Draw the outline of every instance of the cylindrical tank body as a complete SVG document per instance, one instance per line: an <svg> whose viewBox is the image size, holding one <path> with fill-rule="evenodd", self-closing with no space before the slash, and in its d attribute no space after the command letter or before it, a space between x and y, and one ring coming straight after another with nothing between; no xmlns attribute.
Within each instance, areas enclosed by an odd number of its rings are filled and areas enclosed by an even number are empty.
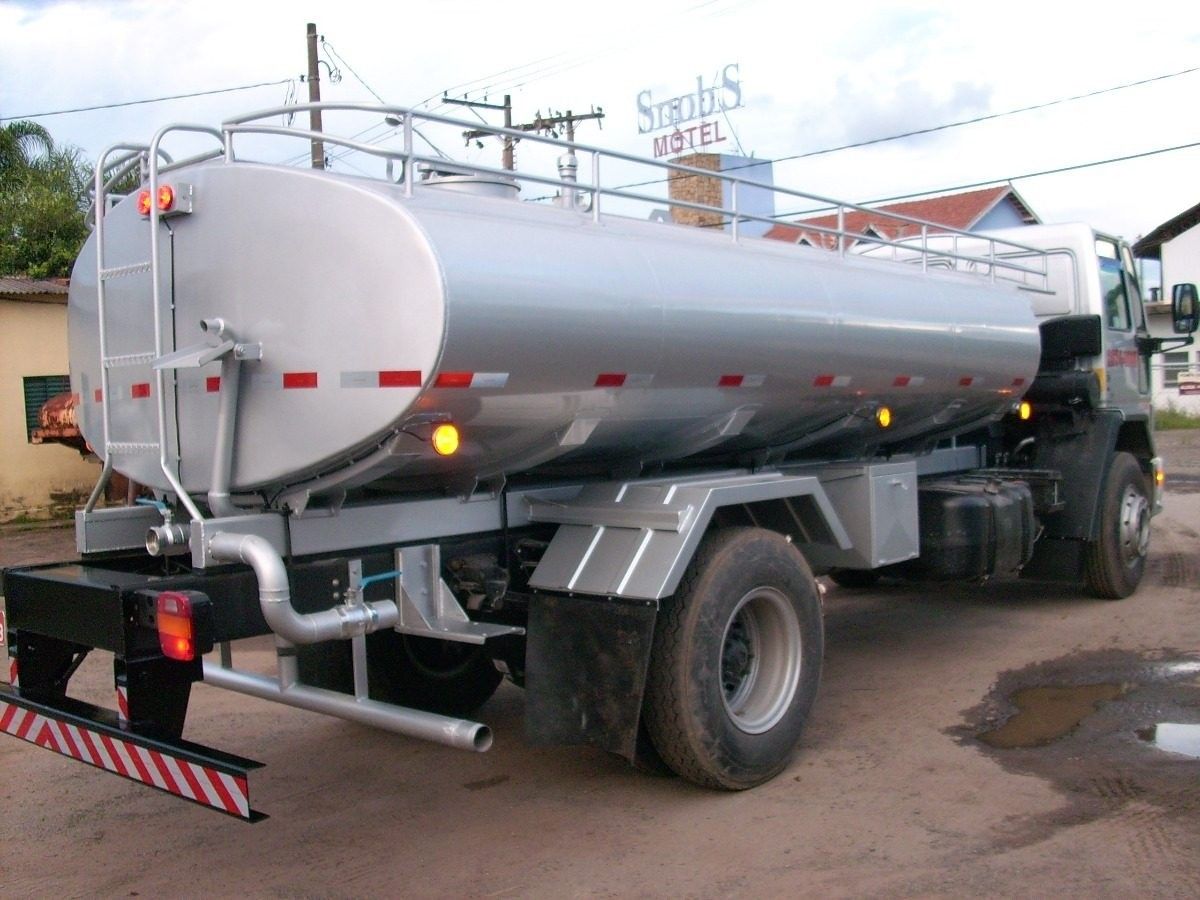
<svg viewBox="0 0 1200 900"><path fill-rule="evenodd" d="M960 430L1008 408L1034 378L1040 353L1036 321L1023 294L983 279L757 239L733 241L728 234L551 207L421 185L409 199L397 185L306 170L237 163L209 163L169 175L192 186L195 211L163 222L160 269L165 347L176 350L207 341L199 322L219 316L239 342L262 344L262 359L243 361L231 487L278 497L293 489L319 494L388 477L402 488L457 486L555 463L602 464L625 471L631 464L788 445L843 456L886 442ZM221 364L166 372L168 444L185 488L201 493L210 488ZM75 266L70 318L73 389L82 396L82 429L94 448L102 452L94 235ZM111 441L156 441L157 383L149 364L110 369ZM154 347L149 273L107 280L109 356L142 353ZM149 255L149 226L128 199L111 211L105 223L106 266L143 262ZM143 484L166 488L155 455L118 457L115 467ZM452 457L437 457L428 440L432 422L452 420L463 433L462 449ZM893 425L883 433L873 411L890 406Z"/></svg>

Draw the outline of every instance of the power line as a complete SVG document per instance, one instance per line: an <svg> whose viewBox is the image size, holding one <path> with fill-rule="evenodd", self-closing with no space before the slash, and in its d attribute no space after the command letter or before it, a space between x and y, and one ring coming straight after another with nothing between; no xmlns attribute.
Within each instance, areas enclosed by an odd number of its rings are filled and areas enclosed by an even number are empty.
<svg viewBox="0 0 1200 900"><path fill-rule="evenodd" d="M234 92L290 83L291 79L282 79L277 81L266 82L159 97L118 102L75 108L11 116L0 117L0 122L7 121L32 119L51 116L117 108Z"/></svg>
<svg viewBox="0 0 1200 900"><path fill-rule="evenodd" d="M1200 141L1083 163L964 184L932 190L893 196L860 202L855 205L867 206L926 196L972 189L1049 175L1058 174L1149 157L1182 150L1200 147ZM802 215L837 208L826 206L800 210L795 210L776 214L773 218Z"/></svg>
<svg viewBox="0 0 1200 900"><path fill-rule="evenodd" d="M1072 96L1057 99L1037 104L996 113L987 114L971 118L901 133L783 157L776 161L787 161L811 157L888 142L996 119L1094 97L1130 88L1165 80L1200 71L1200 66Z"/></svg>
<svg viewBox="0 0 1200 900"><path fill-rule="evenodd" d="M388 105L386 100L366 82L358 73L333 47L322 35L321 40L322 47L332 56L341 63L370 94L382 105ZM420 131L413 126L413 132L434 150L437 155L443 159L447 160L451 158ZM353 152L352 149L336 158L343 159L349 152Z"/></svg>
<svg viewBox="0 0 1200 900"><path fill-rule="evenodd" d="M765 163L779 163L828 154L844 150L858 148L1000 118L1072 102L1176 77L1200 71L1200 66L1122 84L1082 94L1057 99L1025 107L905 132L893 135L771 159L756 159L741 165L733 166L722 172L732 172L761 165ZM621 185L615 189L642 187L666 183L667 179L659 178Z"/></svg>

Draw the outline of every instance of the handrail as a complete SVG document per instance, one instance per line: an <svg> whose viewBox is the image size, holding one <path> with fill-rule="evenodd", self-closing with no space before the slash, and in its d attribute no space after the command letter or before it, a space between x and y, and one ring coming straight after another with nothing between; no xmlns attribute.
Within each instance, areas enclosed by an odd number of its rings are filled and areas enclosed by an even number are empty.
<svg viewBox="0 0 1200 900"><path fill-rule="evenodd" d="M728 230L733 242L745 239L745 223L785 226L831 239L834 250L843 256L865 245L893 248L893 259L899 259L898 251L906 251L926 271L933 259L977 267L994 282L999 278L1027 284L1039 279L1043 288L1048 284L1048 265L1044 250L1010 239L1003 239L966 231L907 214L891 212L814 193L759 182L734 174L709 170L515 129L475 122L394 105L339 101L273 106L226 119L219 128L227 162L235 161L234 137L249 134L316 140L389 161L402 160L405 165L403 189L409 197L417 181L417 165L445 166L445 159L417 152L414 143L418 123L446 125L591 156L590 181L571 181L571 190L591 197L590 212L594 221L601 220L601 198L608 197L641 203L666 204L669 208L705 214L718 219L712 226ZM668 179L673 175L714 179L728 186L729 206L716 206L633 190L641 185L606 187L601 182L601 159L655 168ZM326 131L264 123L264 119L314 110L366 113L395 118L401 121L403 146L399 148L385 147ZM769 191L778 197L804 201L836 212L836 227L789 221L743 210L745 197L753 190ZM889 239L877 234L861 234L847 230L846 217L851 211L886 217L888 222L914 227L918 233L909 238ZM473 174L503 177L559 189L566 183L559 177L511 171L481 164L455 161L454 166ZM983 242L980 254L960 251L959 238ZM185 128L217 133L213 130L170 125L167 130ZM202 158L189 158L169 168L190 164ZM951 238L949 249L940 239Z"/></svg>
<svg viewBox="0 0 1200 900"><path fill-rule="evenodd" d="M1028 283L1030 278L1048 282L1048 267L1043 250L1014 241L961 230L915 216L888 211L883 213L889 221L919 228L919 237L890 239L846 230L846 213L855 211L880 216L878 209L810 192L763 184L741 176L636 155L573 141L564 141L536 133L475 122L399 106L350 102L312 102L262 109L225 120L221 127L231 149L234 135L251 133L314 139L390 160L405 161L404 189L411 196L417 163L437 166L445 160L415 152L412 139L418 122L450 126L592 155L591 182L572 181L571 189L592 196L591 217L600 220L600 197L611 197L643 203L666 203L669 207L713 215L722 221L713 224L729 229L734 242L744 239L743 223L754 222L791 227L833 238L837 252L845 256L853 245L878 245L911 252L925 270L931 260L946 260L978 267L994 281L1000 278ZM600 182L600 159L650 166L664 173L715 179L729 186L730 206L726 207L662 197L622 187L604 187ZM387 148L330 133L289 126L258 124L262 119L312 110L362 112L398 118L402 123L403 149ZM814 203L836 210L837 227L787 221L742 210L742 199L749 189L768 190L778 196ZM514 172L480 164L455 162L455 166L475 174L499 176L559 188L564 180L528 172ZM985 242L980 256L958 250L959 237ZM931 245L930 238L952 236L953 242L949 249ZM1040 264L1020 264L1017 259L1040 260Z"/></svg>

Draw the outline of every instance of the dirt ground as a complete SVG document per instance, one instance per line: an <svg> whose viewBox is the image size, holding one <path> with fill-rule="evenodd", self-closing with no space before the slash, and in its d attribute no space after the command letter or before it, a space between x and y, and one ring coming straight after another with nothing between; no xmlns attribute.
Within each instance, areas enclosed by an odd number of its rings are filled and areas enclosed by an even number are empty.
<svg viewBox="0 0 1200 900"><path fill-rule="evenodd" d="M752 791L728 795L636 773L617 758L586 748L531 748L521 741L522 693L508 684L478 714L496 732L495 748L483 755L450 750L202 686L196 687L186 737L267 763L251 777L253 805L272 817L250 826L11 739L0 739L0 806L5 826L0 848L0 893L6 896L534 896L987 896L1190 897L1200 896L1200 759L1160 749L1145 738L1158 723L1200 725L1200 432L1174 432L1160 440L1170 476L1165 512L1156 520L1148 575L1138 595L1122 602L1095 601L1069 589L1019 582L931 590L896 584L869 591L831 590L826 600L827 658L820 698L794 761L782 776ZM1076 708L1077 728L1034 746L992 748L977 738L1012 718L1016 691L1051 687L1057 700L1077 690L1102 692ZM0 566L71 555L71 535L62 528L0 532ZM112 676L106 660L90 658L78 675L79 694L107 701ZM267 667L270 656L260 641L234 658L250 667Z"/></svg>

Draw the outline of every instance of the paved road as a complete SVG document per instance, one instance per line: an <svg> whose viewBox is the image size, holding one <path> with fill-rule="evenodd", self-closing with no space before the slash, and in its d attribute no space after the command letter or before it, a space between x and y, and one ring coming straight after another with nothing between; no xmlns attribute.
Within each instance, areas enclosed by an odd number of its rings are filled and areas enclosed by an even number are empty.
<svg viewBox="0 0 1200 900"><path fill-rule="evenodd" d="M795 896L798 892L840 895L1200 896L1200 760L1158 750L1136 734L1158 722L1200 724L1200 496L1181 483L1156 522L1149 573L1140 593L1125 602L1100 602L1067 590L1016 582L931 590L896 585L868 592L831 591L827 599L828 661L817 709L790 769L750 793L721 794L635 773L614 757L585 748L530 748L521 741L522 693L507 685L479 714L497 734L494 750L481 756L428 745L200 686L196 690L187 736L267 763L252 781L254 803L272 818L248 826L10 739L0 740L0 795L6 831L0 846L0 883L6 896L82 895L435 896ZM995 751L974 736L1011 715L1010 695L1021 687L1113 685L1113 696L1066 737L1041 747ZM108 702L108 664L95 659L77 676L82 693ZM1181 474L1200 473L1197 445L1183 440L1174 456ZM269 655L259 642L241 655L249 666L269 667ZM24 553L10 534L0 539L0 560Z"/></svg>

